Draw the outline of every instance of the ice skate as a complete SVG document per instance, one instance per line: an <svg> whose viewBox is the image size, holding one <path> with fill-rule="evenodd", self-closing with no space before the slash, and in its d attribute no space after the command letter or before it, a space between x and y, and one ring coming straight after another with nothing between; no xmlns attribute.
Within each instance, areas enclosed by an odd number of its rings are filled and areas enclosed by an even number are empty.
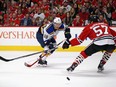
<svg viewBox="0 0 116 87"><path fill-rule="evenodd" d="M67 67L67 71L70 72L74 71L74 70L78 65L78 64L74 62L68 69Z"/></svg>
<svg viewBox="0 0 116 87"><path fill-rule="evenodd" d="M104 69L103 64L99 64L98 67L98 72L102 72Z"/></svg>
<svg viewBox="0 0 116 87"><path fill-rule="evenodd" d="M38 64L43 66L47 66L47 61L46 60L42 60L41 57L38 62Z"/></svg>

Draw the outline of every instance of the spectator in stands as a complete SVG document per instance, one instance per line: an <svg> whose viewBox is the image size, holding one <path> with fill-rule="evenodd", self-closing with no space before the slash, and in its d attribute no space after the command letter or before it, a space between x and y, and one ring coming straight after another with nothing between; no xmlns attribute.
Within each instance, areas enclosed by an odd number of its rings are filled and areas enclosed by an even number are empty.
<svg viewBox="0 0 116 87"><path fill-rule="evenodd" d="M21 20L20 25L21 26L32 26L32 20L29 14L27 13L25 17Z"/></svg>
<svg viewBox="0 0 116 87"><path fill-rule="evenodd" d="M24 17L24 15L21 11L21 8L20 7L17 11L17 16L20 22Z"/></svg>
<svg viewBox="0 0 116 87"><path fill-rule="evenodd" d="M115 7L113 5L113 0L110 0L107 4L107 10L108 10L112 13L115 9Z"/></svg>
<svg viewBox="0 0 116 87"><path fill-rule="evenodd" d="M89 2L85 2L84 5L85 9L86 7L86 12L90 12L89 11L90 6L91 6Z"/></svg>
<svg viewBox="0 0 116 87"><path fill-rule="evenodd" d="M99 22L109 23L107 21L101 13L99 16Z"/></svg>
<svg viewBox="0 0 116 87"><path fill-rule="evenodd" d="M79 15L76 15L76 18L73 20L72 25L74 27L79 26L83 26L83 22L84 23L82 19L81 19Z"/></svg>
<svg viewBox="0 0 116 87"><path fill-rule="evenodd" d="M3 11L1 12L6 13L7 9L7 4L5 0L0 0L0 11Z"/></svg>
<svg viewBox="0 0 116 87"><path fill-rule="evenodd" d="M36 19L34 18L32 18L32 24L33 26L37 26Z"/></svg>
<svg viewBox="0 0 116 87"><path fill-rule="evenodd" d="M26 6L27 8L32 6L31 5L32 0L26 0Z"/></svg>
<svg viewBox="0 0 116 87"><path fill-rule="evenodd" d="M0 0L0 10L3 14L4 23L6 23L2 25L9 26L9 22L12 17L12 14L16 12L17 10L17 13L20 7L21 11L21 15L22 13L24 16L28 13L30 13L30 14L33 20L33 16L36 14L38 14L38 15L42 13L51 21L57 16L61 18L63 21L66 17L66 13L69 12L70 12L70 13L72 17L73 20L75 18L78 13L80 17L83 21L83 22L87 21L87 20L91 13L92 15L93 13L97 15L98 17L101 13L105 17L109 24L110 26L110 22L115 19L115 14L114 10L116 9L116 0L8 0L9 1L8 4L8 10L7 8L7 4L6 2L7 0ZM104 7L108 10L106 10L103 8ZM19 13L18 16L20 16ZM21 16L20 20L22 18ZM35 22L35 17L34 20Z"/></svg>
<svg viewBox="0 0 116 87"><path fill-rule="evenodd" d="M49 18L44 18L43 22L42 20L42 25L44 25L49 23L51 22L47 19Z"/></svg>
<svg viewBox="0 0 116 87"><path fill-rule="evenodd" d="M60 17L62 21L63 19L64 21L65 16L66 18L66 13L63 12L66 12L63 10L65 9L61 7L60 6L59 11L57 15L57 17Z"/></svg>
<svg viewBox="0 0 116 87"><path fill-rule="evenodd" d="M111 14L110 10L108 10L105 6L103 9L103 14L109 25L111 25Z"/></svg>
<svg viewBox="0 0 116 87"><path fill-rule="evenodd" d="M42 24L43 19L42 19L39 17L38 16L35 20L37 26L41 26Z"/></svg>
<svg viewBox="0 0 116 87"><path fill-rule="evenodd" d="M3 15L1 11L0 13L0 25L1 27L4 23Z"/></svg>
<svg viewBox="0 0 116 87"><path fill-rule="evenodd" d="M72 19L74 19L75 18L77 14L74 8L72 7L70 11L69 11L71 15Z"/></svg>
<svg viewBox="0 0 116 87"><path fill-rule="evenodd" d="M3 2L4 1L0 0L0 11L3 11Z"/></svg>
<svg viewBox="0 0 116 87"><path fill-rule="evenodd" d="M42 13L42 9L36 8L36 12L35 12L34 17L35 19L35 16L43 14Z"/></svg>
<svg viewBox="0 0 116 87"><path fill-rule="evenodd" d="M64 19L64 23L69 26L73 25L72 24L72 18L70 12L68 12L67 11L66 16Z"/></svg>
<svg viewBox="0 0 116 87"><path fill-rule="evenodd" d="M76 14L79 12L79 8L77 2L76 4L75 2L73 7L75 11L75 15ZM76 15L75 16L76 18Z"/></svg>
<svg viewBox="0 0 116 87"><path fill-rule="evenodd" d="M116 8L114 12L112 12L112 20L116 21Z"/></svg>
<svg viewBox="0 0 116 87"><path fill-rule="evenodd" d="M12 15L12 19L11 17L9 24L10 22L10 26L19 26L20 24L20 20L18 18L16 13L13 13Z"/></svg>
<svg viewBox="0 0 116 87"><path fill-rule="evenodd" d="M86 21L84 20L88 20L89 14L90 13L86 12L86 8L84 7L82 7L80 13L79 11L79 15L81 19L81 20Z"/></svg>
<svg viewBox="0 0 116 87"><path fill-rule="evenodd" d="M34 13L37 13L38 9L40 9L40 4L36 3L33 3L33 5L31 7Z"/></svg>
<svg viewBox="0 0 116 87"><path fill-rule="evenodd" d="M65 12L69 12L71 9L72 8L68 1L65 1L63 4L63 6L65 10Z"/></svg>
<svg viewBox="0 0 116 87"><path fill-rule="evenodd" d="M26 15L27 11L28 13L28 8L26 6L26 2L23 1L22 5L21 6L21 10L24 15Z"/></svg>
<svg viewBox="0 0 116 87"><path fill-rule="evenodd" d="M47 10L43 10L43 12L46 18L47 18L51 15L49 14L53 14L49 12L51 11Z"/></svg>
<svg viewBox="0 0 116 87"><path fill-rule="evenodd" d="M112 12L112 21L111 22L112 26L116 26L116 8L114 12Z"/></svg>
<svg viewBox="0 0 116 87"><path fill-rule="evenodd" d="M95 11L98 8L93 4L90 3L90 7L89 7L89 14L93 14ZM90 15L89 16L90 16Z"/></svg>
<svg viewBox="0 0 116 87"><path fill-rule="evenodd" d="M98 8L96 8L93 12L94 15L99 16L101 14L102 14Z"/></svg>
<svg viewBox="0 0 116 87"><path fill-rule="evenodd" d="M33 11L31 7L28 7L28 12L32 17L33 15Z"/></svg>

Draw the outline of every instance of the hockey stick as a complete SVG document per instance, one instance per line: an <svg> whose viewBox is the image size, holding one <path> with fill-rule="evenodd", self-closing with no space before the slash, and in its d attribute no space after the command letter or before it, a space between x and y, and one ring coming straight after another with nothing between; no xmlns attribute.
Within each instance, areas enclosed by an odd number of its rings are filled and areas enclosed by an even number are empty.
<svg viewBox="0 0 116 87"><path fill-rule="evenodd" d="M29 64L25 62L24 65L28 67L30 67L37 63L39 60L38 58L36 61L31 64ZM41 56L42 59L46 54L43 54L45 55Z"/></svg>
<svg viewBox="0 0 116 87"><path fill-rule="evenodd" d="M18 57L10 59L7 59L1 56L0 55L0 60L7 62L19 59L23 58L34 55L44 52L45 52L45 50L43 51L37 52L30 54ZM63 39L65 40L61 41L58 45L59 45L67 39ZM47 51L47 50L46 49L46 51Z"/></svg>
<svg viewBox="0 0 116 87"><path fill-rule="evenodd" d="M2 60L6 62L7 62L19 59L30 56L38 54L43 52L45 51L39 51L41 52L37 52L30 54L18 57L10 59L7 59L1 56L0 55L0 60Z"/></svg>
<svg viewBox="0 0 116 87"><path fill-rule="evenodd" d="M25 62L24 65L28 67L30 67L37 63L39 60L38 58L36 61L31 64L29 64ZM56 47L50 50L51 51L57 49L57 48L62 42L66 41L66 39L64 40L59 43L58 43ZM42 56L40 57L43 58L46 54L47 56L47 53Z"/></svg>

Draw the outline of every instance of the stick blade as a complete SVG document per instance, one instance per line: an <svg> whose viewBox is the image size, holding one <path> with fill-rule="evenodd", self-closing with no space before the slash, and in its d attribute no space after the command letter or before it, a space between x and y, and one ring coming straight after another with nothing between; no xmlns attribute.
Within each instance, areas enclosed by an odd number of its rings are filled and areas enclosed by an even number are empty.
<svg viewBox="0 0 116 87"><path fill-rule="evenodd" d="M30 67L33 66L25 62L24 64L26 67Z"/></svg>

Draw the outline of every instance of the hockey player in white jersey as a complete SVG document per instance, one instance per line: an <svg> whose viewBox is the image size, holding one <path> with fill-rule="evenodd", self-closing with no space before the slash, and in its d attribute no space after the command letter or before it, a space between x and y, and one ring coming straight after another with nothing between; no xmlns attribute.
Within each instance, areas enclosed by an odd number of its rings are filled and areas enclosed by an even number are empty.
<svg viewBox="0 0 116 87"><path fill-rule="evenodd" d="M70 29L71 28L69 28L64 24L62 22L60 18L58 17L56 17L53 21L52 23L47 24L40 27L36 35L37 40L40 44L43 49L44 47L44 50L48 50L47 51L43 53L39 56L39 60L38 64L44 65L48 65L47 64L46 58L50 55L55 51L55 49L50 51L50 49L54 49L52 48L56 47L56 41L54 37L55 36L61 31L64 31L65 38L68 40L71 38ZM42 57L44 54L45 56L42 58Z"/></svg>

